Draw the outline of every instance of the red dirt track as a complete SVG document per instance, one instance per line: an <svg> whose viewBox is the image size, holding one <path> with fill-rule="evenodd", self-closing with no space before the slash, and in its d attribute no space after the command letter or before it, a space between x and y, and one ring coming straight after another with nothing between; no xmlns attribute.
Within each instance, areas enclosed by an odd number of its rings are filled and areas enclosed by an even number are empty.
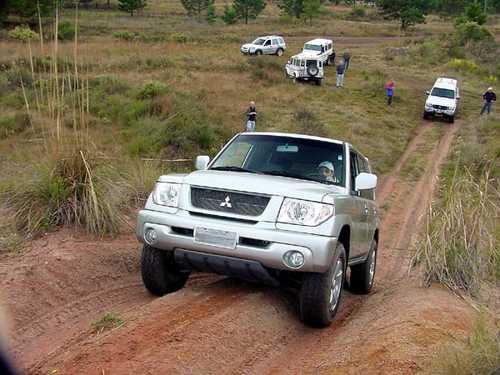
<svg viewBox="0 0 500 375"><path fill-rule="evenodd" d="M90 374L407 374L417 373L444 340L463 335L468 331L470 311L466 305L446 291L438 288L421 289L415 280L407 277L411 242L419 230L436 185L440 166L446 157L459 123L452 125L423 123L393 171L382 180L377 193L380 206L388 206L382 217L381 239L375 288L369 296L358 296L346 291L336 321L328 329L315 329L304 326L298 319L295 296L288 291L250 284L220 276L201 274L193 275L184 290L161 298L152 298L142 286L139 270L139 246L133 236L122 236L115 239L93 240L65 229L32 243L32 251L20 257L0 259L0 286L12 319L12 354L18 366L30 374ZM433 126L447 126L441 140L427 156L424 173L414 182L407 181L401 174L402 167L415 152ZM108 310L124 318L124 325L98 335L92 333L91 323L101 317Z"/></svg>

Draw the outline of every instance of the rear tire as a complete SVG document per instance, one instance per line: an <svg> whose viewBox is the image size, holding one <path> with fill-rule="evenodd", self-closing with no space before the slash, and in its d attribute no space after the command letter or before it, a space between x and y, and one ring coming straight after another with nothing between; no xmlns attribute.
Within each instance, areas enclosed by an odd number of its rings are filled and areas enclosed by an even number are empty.
<svg viewBox="0 0 500 375"><path fill-rule="evenodd" d="M454 115L448 117L448 122L450 123L454 123L455 119Z"/></svg>
<svg viewBox="0 0 500 375"><path fill-rule="evenodd" d="M350 289L354 292L358 294L368 294L371 290L373 285L376 268L377 255L378 251L378 245L377 241L373 240L371 244L369 253L367 259L364 263L357 265L353 266L352 265L350 269L351 271L349 283Z"/></svg>
<svg viewBox="0 0 500 375"><path fill-rule="evenodd" d="M160 296L177 291L183 287L188 279L189 275L189 272L182 272L174 262L173 253L163 250L158 249L144 244L141 257L141 271L143 283L148 291L154 295Z"/></svg>
<svg viewBox="0 0 500 375"><path fill-rule="evenodd" d="M306 324L317 327L326 327L331 324L338 310L341 301L342 291L344 283L346 266L346 253L343 244L338 243L335 256L329 269L324 273L308 273L304 275L299 301L300 315L302 321Z"/></svg>
<svg viewBox="0 0 500 375"><path fill-rule="evenodd" d="M284 51L282 48L279 48L276 53L277 56L281 57L283 55Z"/></svg>
<svg viewBox="0 0 500 375"><path fill-rule="evenodd" d="M315 83L316 84L314 85L321 86L322 80L316 80Z"/></svg>
<svg viewBox="0 0 500 375"><path fill-rule="evenodd" d="M424 111L423 115L423 119L426 120L430 119L429 118L429 114L428 113Z"/></svg>

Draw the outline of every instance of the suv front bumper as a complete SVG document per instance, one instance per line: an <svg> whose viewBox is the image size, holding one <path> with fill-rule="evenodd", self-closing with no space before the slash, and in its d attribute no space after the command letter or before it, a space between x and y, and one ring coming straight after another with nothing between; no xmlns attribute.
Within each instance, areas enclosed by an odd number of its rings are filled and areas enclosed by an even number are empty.
<svg viewBox="0 0 500 375"><path fill-rule="evenodd" d="M221 255L241 259L257 261L266 267L274 269L304 272L325 272L331 263L337 243L337 237L332 237L301 233L276 229L275 223L265 222L251 223L239 222L204 216L192 215L188 211L178 210L175 214L146 210L141 210L138 215L137 232L137 237L140 242L146 243L144 236L147 229L154 229L157 235L156 240L151 246L168 251L173 251L177 249L184 249L209 254ZM194 241L193 229L199 227L236 232L238 236L238 241L234 249L199 243ZM298 269L293 269L286 266L283 260L284 254L291 250L300 251L304 257L304 265Z"/></svg>

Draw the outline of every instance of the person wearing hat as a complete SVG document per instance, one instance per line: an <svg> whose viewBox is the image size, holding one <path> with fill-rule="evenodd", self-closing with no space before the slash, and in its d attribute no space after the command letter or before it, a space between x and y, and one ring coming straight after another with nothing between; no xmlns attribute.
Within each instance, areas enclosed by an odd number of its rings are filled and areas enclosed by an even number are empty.
<svg viewBox="0 0 500 375"><path fill-rule="evenodd" d="M489 87L485 93L483 95L484 104L481 111L481 115L483 115L485 111L488 114L490 114L492 105L492 102L496 101L496 95L493 91L493 87Z"/></svg>
<svg viewBox="0 0 500 375"><path fill-rule="evenodd" d="M319 174L322 178L324 180L328 182L337 183L338 181L336 178L333 164L329 161L324 161L318 165L318 168Z"/></svg>
<svg viewBox="0 0 500 375"><path fill-rule="evenodd" d="M246 130L247 132L251 132L255 131L256 125L256 119L257 113L255 103L254 101L251 101L249 107L247 111L247 119Z"/></svg>

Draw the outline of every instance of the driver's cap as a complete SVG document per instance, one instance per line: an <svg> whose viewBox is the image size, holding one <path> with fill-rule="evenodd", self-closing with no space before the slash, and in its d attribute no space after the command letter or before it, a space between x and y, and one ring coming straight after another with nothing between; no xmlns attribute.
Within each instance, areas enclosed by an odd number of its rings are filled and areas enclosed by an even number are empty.
<svg viewBox="0 0 500 375"><path fill-rule="evenodd" d="M334 168L332 163L328 161L325 161L320 164L319 163L318 169L322 167L324 167L331 170L332 171L334 171Z"/></svg>

